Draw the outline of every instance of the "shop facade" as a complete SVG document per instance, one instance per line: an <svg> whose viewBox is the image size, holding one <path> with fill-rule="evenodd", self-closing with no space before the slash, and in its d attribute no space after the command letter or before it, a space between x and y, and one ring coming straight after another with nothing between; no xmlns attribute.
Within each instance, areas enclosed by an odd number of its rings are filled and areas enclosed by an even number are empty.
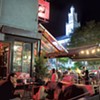
<svg viewBox="0 0 100 100"><path fill-rule="evenodd" d="M31 77L34 65L34 58L37 53L39 56L40 51L41 39L42 35L39 33L38 32L38 23L37 19L38 5L38 1L36 0L0 0L0 5L1 3L2 8L0 12L0 74L1 78L2 76L4 77L11 72L21 72L30 73Z"/></svg>

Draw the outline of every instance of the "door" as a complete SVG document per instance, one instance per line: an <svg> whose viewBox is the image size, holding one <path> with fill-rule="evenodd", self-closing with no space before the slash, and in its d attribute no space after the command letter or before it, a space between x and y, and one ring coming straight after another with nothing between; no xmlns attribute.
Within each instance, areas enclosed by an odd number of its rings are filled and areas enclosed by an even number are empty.
<svg viewBox="0 0 100 100"><path fill-rule="evenodd" d="M0 78L6 78L6 77L9 72L10 58L10 43L8 42L4 42L0 41Z"/></svg>

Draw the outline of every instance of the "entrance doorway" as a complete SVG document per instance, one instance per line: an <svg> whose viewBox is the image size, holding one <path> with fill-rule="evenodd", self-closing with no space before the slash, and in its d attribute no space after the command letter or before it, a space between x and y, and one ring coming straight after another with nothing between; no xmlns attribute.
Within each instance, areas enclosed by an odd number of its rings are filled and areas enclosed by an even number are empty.
<svg viewBox="0 0 100 100"><path fill-rule="evenodd" d="M10 43L8 42L0 42L0 78L6 78L7 74L9 73L9 69L10 57Z"/></svg>

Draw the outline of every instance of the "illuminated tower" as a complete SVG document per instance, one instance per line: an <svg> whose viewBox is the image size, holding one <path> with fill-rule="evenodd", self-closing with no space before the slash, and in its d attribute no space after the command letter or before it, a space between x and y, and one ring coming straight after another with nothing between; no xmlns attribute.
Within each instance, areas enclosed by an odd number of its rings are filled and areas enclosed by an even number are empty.
<svg viewBox="0 0 100 100"><path fill-rule="evenodd" d="M77 17L77 13L75 13L75 8L72 6L71 5L70 12L69 14L68 12L68 23L66 23L66 35L69 36L69 34L74 32L74 29L80 27L80 23L78 23Z"/></svg>
<svg viewBox="0 0 100 100"><path fill-rule="evenodd" d="M80 23L78 21L77 17L77 13L75 12L75 8L72 6L71 5L70 12L69 14L68 12L68 23L66 23L65 28L66 34L63 36L57 38L58 42L64 46L65 48L69 45L70 39L70 34L73 33L76 28L80 27Z"/></svg>

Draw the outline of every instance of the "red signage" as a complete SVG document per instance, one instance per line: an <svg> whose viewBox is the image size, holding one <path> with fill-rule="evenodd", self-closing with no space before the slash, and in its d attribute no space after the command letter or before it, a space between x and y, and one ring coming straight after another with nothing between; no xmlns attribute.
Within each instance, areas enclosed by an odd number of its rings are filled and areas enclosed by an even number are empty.
<svg viewBox="0 0 100 100"><path fill-rule="evenodd" d="M43 18L44 19L49 20L49 16L50 6L49 2L48 2L44 0L38 0L39 2L38 15L39 18Z"/></svg>

